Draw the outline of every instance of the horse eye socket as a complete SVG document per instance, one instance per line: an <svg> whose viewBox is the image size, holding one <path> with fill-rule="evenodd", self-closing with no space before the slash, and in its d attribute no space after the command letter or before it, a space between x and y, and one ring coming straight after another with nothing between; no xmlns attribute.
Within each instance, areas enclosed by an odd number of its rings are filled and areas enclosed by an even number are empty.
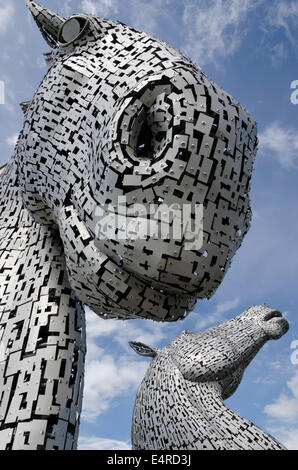
<svg viewBox="0 0 298 470"><path fill-rule="evenodd" d="M138 157L147 157L152 158L153 154L152 143L153 136L152 134L152 130L146 120L143 124L140 130L140 133L138 139L136 151Z"/></svg>
<svg viewBox="0 0 298 470"><path fill-rule="evenodd" d="M85 31L89 23L88 19L82 17L76 16L78 17L73 17L67 20L62 26L59 32L58 39L59 44L63 46L69 45L76 40L80 38Z"/></svg>

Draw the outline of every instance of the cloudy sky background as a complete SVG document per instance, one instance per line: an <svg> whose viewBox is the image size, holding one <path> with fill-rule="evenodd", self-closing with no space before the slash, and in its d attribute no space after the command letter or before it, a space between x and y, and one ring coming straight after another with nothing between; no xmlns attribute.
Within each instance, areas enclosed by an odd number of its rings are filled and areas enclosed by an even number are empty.
<svg viewBox="0 0 298 470"><path fill-rule="evenodd" d="M297 280L298 276L298 112L298 93L291 86L295 80L298 91L297 51L298 33L298 4L296 0L47 0L42 3L66 17L74 13L85 12L120 21L161 38L189 55L216 82L235 97L253 113L259 124L260 149L257 157L251 195L254 217L252 227L221 286L211 300L198 302L194 312L182 323L162 325L140 320L124 322L104 321L87 311L88 343L84 405L81 427L80 449L130 449L130 426L136 390L150 362L134 354L128 345L128 340L139 340L158 347L166 345L184 329L198 331L228 319L244 311L248 306L265 303L286 313L291 326L290 332L278 342L268 342L247 370L242 383L235 394L228 402L229 406L281 440L289 448L298 449L298 365L294 363L298 356L291 347L298 338L297 306L298 302ZM0 0L0 79L5 83L5 104L0 105L0 166L9 160L23 119L19 103L31 99L46 71L42 53L47 51L47 47L25 7L24 0Z"/></svg>

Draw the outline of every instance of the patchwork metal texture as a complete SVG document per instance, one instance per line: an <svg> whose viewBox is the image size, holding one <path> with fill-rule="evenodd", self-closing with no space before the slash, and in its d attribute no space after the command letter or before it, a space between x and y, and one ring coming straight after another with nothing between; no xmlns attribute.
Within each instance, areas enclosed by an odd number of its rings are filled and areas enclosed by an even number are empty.
<svg viewBox="0 0 298 470"><path fill-rule="evenodd" d="M255 120L240 104L216 85L187 58L161 41L126 26L92 16L80 15L72 17L82 24L83 33L68 46L59 42L53 50L50 69L26 110L24 127L17 148L16 157L18 161L23 201L35 220L44 225L55 224L59 229L63 243L70 284L80 299L98 314L106 318L147 318L159 321L174 321L182 318L193 309L196 298L210 297L221 282L234 255L249 227L251 216L249 196L250 181L257 141ZM139 237L143 224L154 218L151 207L170 207L175 204L181 208L185 205L191 206L189 221L193 220L196 205L203 204L203 243L201 249L193 251L184 236L177 240L151 236ZM33 2L28 2L35 18L43 33L54 41L63 40L64 20ZM121 218L130 228L125 239L114 237L106 235L107 221L112 211L120 218L119 200L125 198L127 214ZM156 223L164 230L174 223L171 219L164 224L161 214ZM67 40L71 39L71 28L67 22ZM78 32L76 24L73 35L75 39ZM147 214L140 214L140 204Z"/></svg>
<svg viewBox="0 0 298 470"><path fill-rule="evenodd" d="M77 15L67 20L32 1L26 1L42 34L53 50L44 56L50 68L32 100L21 103L26 118L13 157L7 166L0 170L0 292L0 449L71 449L76 447L82 395L85 348L85 330L82 304L86 304L103 318L147 318L159 321L173 321L184 318L193 308L197 298L210 297L221 282L234 254L248 230L251 216L248 192L256 146L256 125L251 115L236 101L216 85L188 59L161 41L121 24L86 15ZM127 211L124 222L135 228L144 221L138 211L141 203L151 217L151 205L191 204L193 218L195 204L204 206L204 236L202 249L193 249L186 239L139 238L136 228L123 239L104 235L111 206L119 213L118 198L125 198ZM158 228L169 229L172 223L157 219Z"/></svg>
<svg viewBox="0 0 298 470"><path fill-rule="evenodd" d="M48 226L42 226L34 222L26 209L22 205L15 162L11 161L3 171L0 193L0 388L0 450L36 450L75 449L77 444L80 410L81 412L85 348L85 321L83 309L69 285L62 245L59 239L59 234Z"/></svg>
<svg viewBox="0 0 298 470"><path fill-rule="evenodd" d="M199 333L185 331L175 340L162 350L134 342L130 343L134 350L140 355L153 357L152 362L138 390L133 416L132 433L133 450L284 450L283 445L252 423L243 418L225 405L224 400L228 398L235 392L241 381L245 369L265 343L271 339L278 339L288 331L289 325L279 312L265 305L250 307L241 315L220 325Z"/></svg>

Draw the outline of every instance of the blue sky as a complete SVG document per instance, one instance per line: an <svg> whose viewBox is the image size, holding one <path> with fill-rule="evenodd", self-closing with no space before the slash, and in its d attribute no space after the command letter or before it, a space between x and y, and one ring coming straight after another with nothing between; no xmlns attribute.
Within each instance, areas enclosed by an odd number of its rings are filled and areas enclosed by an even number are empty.
<svg viewBox="0 0 298 470"><path fill-rule="evenodd" d="M166 345L184 329L197 331L221 322L243 312L248 306L266 303L286 314L291 326L289 333L277 342L269 342L246 371L243 381L234 396L228 400L228 405L241 414L277 437L289 448L298 449L298 364L293 363L294 351L290 346L298 337L297 305L298 253L298 105L291 83L297 80L298 4L295 0L43 0L43 5L67 17L74 13L85 12L120 21L162 39L186 53L216 82L241 102L258 120L260 145L253 176L251 196L254 215L252 227L222 284L211 300L198 302L194 311L183 323L159 325L150 321L136 320L127 322L103 321L87 310L88 346L84 400L79 449L130 449L130 425L136 390L150 362L136 355L128 346L128 340L138 340L160 347ZM31 99L46 71L42 53L47 51L47 47L25 7L25 0L0 0L0 79L5 85L5 104L0 104L0 164L7 162L12 154L16 137L22 126L23 116L18 103Z"/></svg>

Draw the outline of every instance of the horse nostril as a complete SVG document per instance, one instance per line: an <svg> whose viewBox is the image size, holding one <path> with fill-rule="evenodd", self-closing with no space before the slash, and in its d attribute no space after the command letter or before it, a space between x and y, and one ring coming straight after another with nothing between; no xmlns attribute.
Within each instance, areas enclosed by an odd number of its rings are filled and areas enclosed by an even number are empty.
<svg viewBox="0 0 298 470"><path fill-rule="evenodd" d="M263 321L268 322L266 321L270 321L273 318L282 318L282 314L278 311L273 311L268 313L267 313L264 318Z"/></svg>

